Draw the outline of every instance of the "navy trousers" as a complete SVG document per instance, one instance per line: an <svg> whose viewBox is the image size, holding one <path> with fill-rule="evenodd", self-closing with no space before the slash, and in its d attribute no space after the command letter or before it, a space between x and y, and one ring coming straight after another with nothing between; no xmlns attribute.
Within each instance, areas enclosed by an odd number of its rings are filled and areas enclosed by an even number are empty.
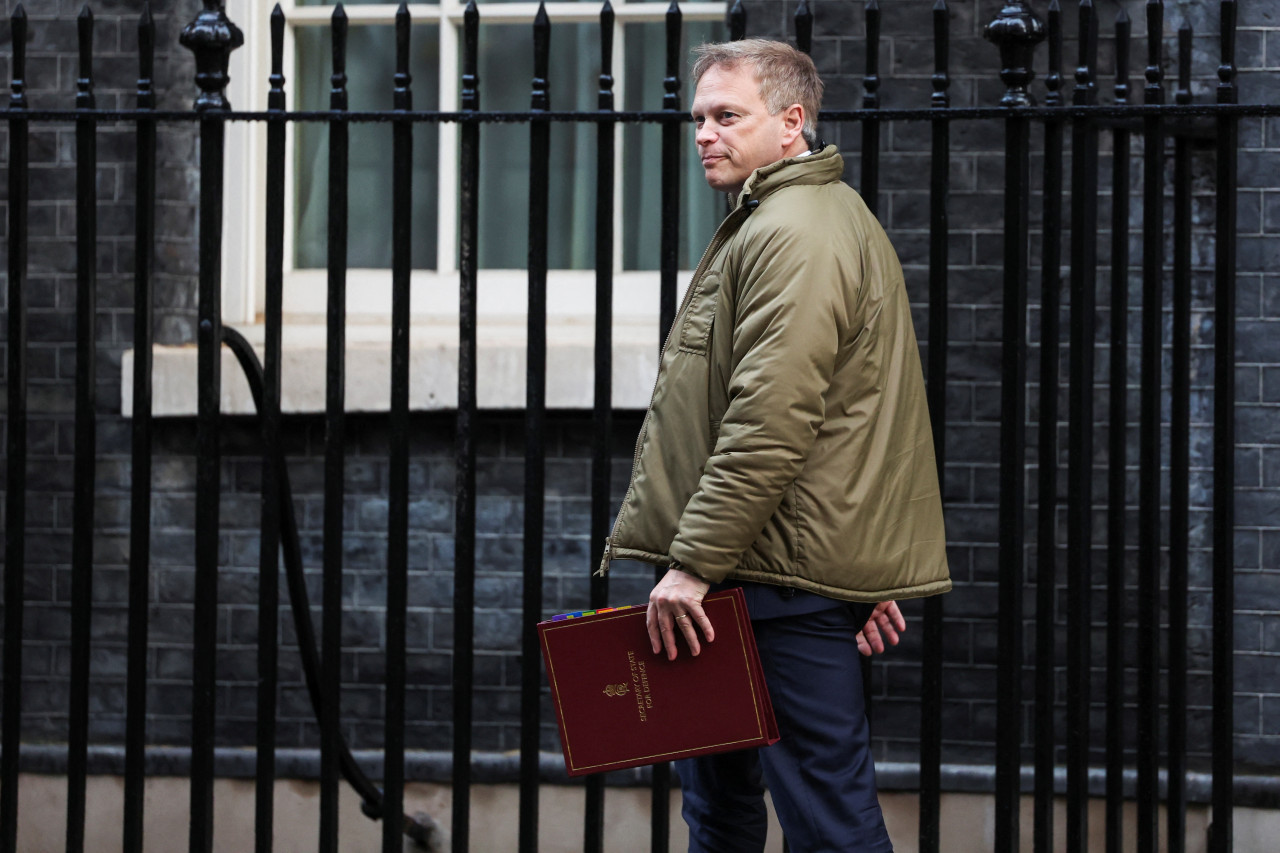
<svg viewBox="0 0 1280 853"><path fill-rule="evenodd" d="M690 831L689 853L752 853L763 850L767 827L763 792L766 783L791 853L892 853L878 800L865 711L856 636L871 609L840 605L798 615L752 620L765 675L779 727L780 741L772 746L685 760L676 763L683 791L683 814Z"/></svg>

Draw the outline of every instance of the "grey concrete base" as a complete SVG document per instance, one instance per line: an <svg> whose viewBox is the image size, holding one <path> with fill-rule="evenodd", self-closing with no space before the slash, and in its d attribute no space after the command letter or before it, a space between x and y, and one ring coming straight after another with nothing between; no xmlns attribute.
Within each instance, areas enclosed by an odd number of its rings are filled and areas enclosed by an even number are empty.
<svg viewBox="0 0 1280 853"><path fill-rule="evenodd" d="M60 776L25 774L19 780L19 853L61 853L65 843L66 779ZM189 813L189 783L181 777L148 778L145 795L145 853L169 853L186 848ZM319 785L313 781L281 780L275 784L275 853L311 853L318 848ZM487 853L517 849L518 788L513 785L475 785L471 791L471 850ZM946 853L988 853L994 846L994 797L986 794L948 793L942 798L942 832ZM584 800L582 788L547 784L540 790L539 853L574 853L581 850ZM253 848L254 787L249 779L220 779L215 785L215 853L240 853ZM649 849L649 791L642 787L607 790L605 850L640 853ZM122 778L115 776L92 776L87 789L86 849L101 853L121 851ZM381 827L361 814L357 797L344 785L340 798L339 849L346 853L381 853ZM1274 838L1280 837L1280 811L1242 808L1235 815L1235 850L1251 853L1274 850ZM897 853L917 853L918 803L915 794L882 792L881 801ZM428 813L449 831L453 792L444 784L416 782L406 786L406 809ZM1191 806L1187 821L1187 853L1206 851L1207 806ZM1094 799L1089 807L1090 850L1103 849L1104 802ZM686 834L679 816L679 791L672 792L670 850L686 849ZM1032 800L1022 798L1022 849L1031 849ZM1126 850L1136 843L1136 808L1130 803L1126 809ZM768 853L781 852L781 836L772 819ZM1058 800L1055 821L1060 833L1065 824L1065 802ZM417 848L406 842L406 853Z"/></svg>
<svg viewBox="0 0 1280 853"><path fill-rule="evenodd" d="M954 793L992 793L995 789L995 766L946 764L941 769L942 790ZM1235 801L1238 806L1280 810L1280 777L1237 774L1234 780ZM519 779L519 756L512 753L477 753L472 754L472 779L478 784L512 784ZM417 751L406 753L406 779L448 785L452 777L452 753ZM26 772L61 775L67 770L65 745L25 745L21 748L20 767ZM277 749L277 777L307 780L319 777L319 751L314 749ZM253 748L220 748L215 750L214 771L219 778L253 779L257 759ZM150 747L146 751L147 776L186 776L189 772L189 749L182 747ZM877 777L880 790L913 792L918 788L919 770L915 763L878 762ZM124 749L116 746L94 746L88 752L89 773L121 776L124 771ZM557 752L540 754L540 779L549 784L581 784L581 780L572 780L565 774L563 759ZM1204 773L1188 773L1186 777L1187 798L1190 803L1208 804L1212 791L1212 776ZM612 788L648 785L650 768L643 767L609 774L606 781ZM369 779L381 778L382 752L361 749L352 755ZM1089 792L1097 798L1105 795L1105 769L1096 767L1089 770ZM1124 777L1124 794L1130 798L1136 795L1137 770L1127 767ZM1022 792L1033 791L1034 776L1032 767L1022 767ZM1066 793L1066 770L1060 766L1055 769L1055 792ZM1160 770L1159 783L1162 798L1166 792L1167 772Z"/></svg>

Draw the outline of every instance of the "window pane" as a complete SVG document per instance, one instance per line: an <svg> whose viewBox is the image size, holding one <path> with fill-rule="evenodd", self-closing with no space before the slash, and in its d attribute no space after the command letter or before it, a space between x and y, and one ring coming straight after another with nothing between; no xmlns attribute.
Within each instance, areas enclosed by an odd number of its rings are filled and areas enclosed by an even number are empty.
<svg viewBox="0 0 1280 853"><path fill-rule="evenodd" d="M348 264L352 267L388 268L391 264L392 127L387 123L351 123L350 148ZM295 263L296 268L324 268L327 264L328 183L328 124L316 122L294 123L296 164L295 175L296 246ZM394 26L351 26L348 37L347 82L350 110L383 110L392 108L395 65ZM438 132L435 124L419 123L414 125L413 174L412 265L418 269L433 269L436 265ZM296 72L297 110L328 110L332 62L330 30L327 26L296 28ZM439 84L438 26L433 24L412 27L410 69L415 109L438 109Z"/></svg>
<svg viewBox="0 0 1280 853"><path fill-rule="evenodd" d="M480 131L479 265L484 268L523 269L527 267L530 146L529 123L484 123ZM548 252L549 267L559 269L588 269L594 265L594 233L596 133L594 123L551 123L551 144ZM480 25L478 68L481 110L526 112L530 109L533 72L532 26L528 25ZM549 96L552 110L595 110L599 70L599 29L597 24L552 24Z"/></svg>
<svg viewBox="0 0 1280 853"><path fill-rule="evenodd" d="M650 270L659 268L661 241L662 128L655 124L626 124L621 133L623 148L623 265L627 270ZM693 154L692 124L680 125L680 219L678 259L681 269L694 269L727 209L724 196L709 189L705 182L700 162ZM665 26L662 22L627 25L624 110L661 110L665 72ZM681 55L684 60L680 72L683 85L680 107L686 113L693 99L693 86L687 75L690 46L727 39L726 27L719 21L690 21L685 24Z"/></svg>

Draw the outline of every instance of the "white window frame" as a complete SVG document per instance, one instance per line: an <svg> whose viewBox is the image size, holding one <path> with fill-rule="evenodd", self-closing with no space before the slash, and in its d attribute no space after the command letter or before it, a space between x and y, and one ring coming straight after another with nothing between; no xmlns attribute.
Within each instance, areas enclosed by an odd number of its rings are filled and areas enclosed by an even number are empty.
<svg viewBox="0 0 1280 853"><path fill-rule="evenodd" d="M263 308L265 210L264 199L266 128L263 122L234 123L228 127L228 163L243 163L243 168L228 168L224 230L224 320L233 323L259 323ZM459 134L457 125L441 123L439 127L437 245L436 269L412 271L411 280L413 318L456 318L458 310L458 270L456 265ZM228 0L228 15L246 29L245 49L233 53L229 96L234 109L266 110L270 67L269 14L276 0ZM408 6L414 24L437 23L440 42L439 110L459 110L459 68L465 4L456 0ZM286 227L284 304L286 318L324 321L326 270L293 268L293 227ZM391 313L391 270L351 268L348 273L348 315L351 322L381 321ZM548 314L553 317L591 315L594 301L594 271L550 270ZM510 306L524 304L527 271L481 269L478 312L483 316L523 317ZM658 273L622 271L622 251L614 251L615 315L622 318L648 314L657 305ZM624 28L627 24L665 21L666 3L617 0L613 5L615 102L622 105L626 88ZM295 6L286 0L280 4L286 16L284 64L290 110L296 108L294 28L330 26L333 6ZM531 2L480 3L481 24L527 24L531 27L539 5ZM600 5L589 2L559 2L545 6L553 25L599 22ZM399 5L393 4L344 6L350 24L392 24ZM614 246L622 245L622 144L615 148ZM724 2L694 2L680 6L684 21L724 19ZM295 222L292 168L286 170L286 222ZM293 133L289 125L287 155L292 163Z"/></svg>
<svg viewBox="0 0 1280 853"><path fill-rule="evenodd" d="M411 273L411 409L446 410L456 407L459 273L456 266L458 125L439 124L437 268ZM227 124L223 236L223 321L241 331L262 355L264 335L266 124L262 122L234 122ZM315 412L324 410L326 270L293 268L294 178L290 167L286 171L286 203L282 409L287 412ZM524 407L527 270L482 269L478 273L477 393L480 407L516 409ZM593 269L548 271L547 404L554 409L590 408L593 404L595 277ZM350 411L385 411L389 404L391 270L353 268L348 271L346 408ZM621 251L614 251L613 406L640 409L648 404L657 367L660 274L655 271L623 271ZM266 111L269 91L271 0L227 0L227 15L246 32L246 44L231 55L228 97L234 110ZM153 413L157 416L184 416L196 413L196 349L158 346L153 350ZM458 0L412 5L408 8L415 23L437 22L440 41L439 109L458 110L460 51L465 5ZM622 105L626 85L624 29L628 24L665 21L666 3L614 0L614 101ZM280 0L287 19L284 58L288 109L296 109L294 27L329 25L333 7L304 7ZM253 413L254 403L232 354L223 348L221 410L226 414ZM481 24L529 24L531 34L537 3L481 3ZM547 4L551 24L598 23L600 6L593 2ZM351 24L393 23L398 5L346 5ZM614 246L622 246L622 144L615 151ZM681 7L684 21L724 19L724 2L692 2ZM124 355L121 407L127 417L132 409L132 350ZM292 125L287 131L287 161L293 162ZM687 287L692 271L679 273L677 290Z"/></svg>

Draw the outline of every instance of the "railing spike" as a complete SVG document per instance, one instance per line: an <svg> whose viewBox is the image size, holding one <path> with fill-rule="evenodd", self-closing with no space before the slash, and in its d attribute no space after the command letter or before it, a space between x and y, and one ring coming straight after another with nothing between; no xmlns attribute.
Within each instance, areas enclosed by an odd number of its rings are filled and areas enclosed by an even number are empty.
<svg viewBox="0 0 1280 853"><path fill-rule="evenodd" d="M278 2L272 12L270 18L271 70L269 79L270 87L269 100L271 109L284 109L284 92L285 78L283 74L283 51L284 43L285 15Z"/></svg>
<svg viewBox="0 0 1280 853"><path fill-rule="evenodd" d="M270 80L273 93L278 91L281 104L279 108L283 109L284 88L285 80L283 73L284 34L286 21L286 16L281 6L277 1L269 18L270 34L271 67Z"/></svg>
<svg viewBox="0 0 1280 853"><path fill-rule="evenodd" d="M680 46L682 23L682 13L676 0L672 0L665 14L666 58L666 75L663 82L664 91L663 110L678 110L680 106L680 72L682 63L680 53Z"/></svg>
<svg viewBox="0 0 1280 853"><path fill-rule="evenodd" d="M411 18L407 4L402 0L395 17L396 53L396 64L395 85L397 90L407 90L410 82L409 67Z"/></svg>
<svg viewBox="0 0 1280 853"><path fill-rule="evenodd" d="M1093 66L1092 57L1096 44L1095 23L1096 19L1092 0L1080 0L1079 9L1078 32L1078 40L1079 54L1076 72L1077 88L1091 89L1093 85Z"/></svg>
<svg viewBox="0 0 1280 853"><path fill-rule="evenodd" d="M345 90L347 79L345 73L346 54L349 19L345 12L344 6L340 2L331 15L331 40L333 73L331 77L332 91Z"/></svg>
<svg viewBox="0 0 1280 853"><path fill-rule="evenodd" d="M79 71L77 85L79 92L77 96L77 106L90 109L93 100L92 89L92 73L94 18L92 11L86 3L77 17Z"/></svg>
<svg viewBox="0 0 1280 853"><path fill-rule="evenodd" d="M1163 77L1163 71L1161 63L1162 51L1163 21L1163 0L1148 0L1146 11L1148 27L1147 37L1148 47L1148 62L1145 74L1148 90L1154 89L1159 91Z"/></svg>
<svg viewBox="0 0 1280 853"><path fill-rule="evenodd" d="M94 16L90 8L86 3L77 17L78 43L78 57L79 63L77 85L77 106L81 108L92 108L94 99L93 94L93 52Z"/></svg>
<svg viewBox="0 0 1280 853"><path fill-rule="evenodd" d="M1193 29L1189 22L1184 21L1178 30L1178 85L1175 97L1176 102L1183 105L1192 103L1192 94L1190 89L1191 81L1192 49Z"/></svg>
<svg viewBox="0 0 1280 853"><path fill-rule="evenodd" d="M950 106L950 98L948 91L951 83L949 73L950 45L949 34L949 11L945 0L937 0L933 7L934 59L934 71L931 77L932 94L931 99L931 106L935 108L945 108Z"/></svg>
<svg viewBox="0 0 1280 853"><path fill-rule="evenodd" d="M600 74L598 78L598 110L612 110L614 106L613 90L614 80L612 75L613 43L613 29L615 18L615 13L609 0L605 0L600 13L601 39L601 59Z"/></svg>
<svg viewBox="0 0 1280 853"><path fill-rule="evenodd" d="M139 67L138 96L140 100L140 106L153 106L152 78L154 70L154 52L156 29L149 2L144 4L138 26L139 60Z"/></svg>
<svg viewBox="0 0 1280 853"><path fill-rule="evenodd" d="M1045 78L1047 92L1045 102L1047 106L1060 106L1064 103L1061 89L1063 81L1062 72L1063 35L1061 6L1057 0L1053 0L1048 8L1047 23L1047 37L1049 58Z"/></svg>
<svg viewBox="0 0 1280 853"><path fill-rule="evenodd" d="M1161 45L1163 34L1164 7L1163 0L1148 0L1146 6L1148 53L1147 81L1152 82L1158 82L1162 77L1162 71L1160 67Z"/></svg>
<svg viewBox="0 0 1280 853"><path fill-rule="evenodd" d="M479 11L475 0L469 0L464 13L463 44L463 72L461 82L461 99L460 104L463 110L479 110L478 73L478 41Z"/></svg>
<svg viewBox="0 0 1280 853"><path fill-rule="evenodd" d="M546 11L544 2L540 2L538 11L533 24L534 36L534 77L532 83L532 94L531 109L536 110L550 110L549 97L549 68L550 20Z"/></svg>
<svg viewBox="0 0 1280 853"><path fill-rule="evenodd" d="M865 40L866 50L865 74L863 81L864 96L862 105L864 109L877 109L879 105L878 89L880 84L879 69L880 13L879 4L874 0L868 0L864 7L866 34Z"/></svg>
<svg viewBox="0 0 1280 853"><path fill-rule="evenodd" d="M727 13L728 25L730 33L730 41L736 41L745 38L747 19L747 14L742 2L742 0L735 0L732 6Z"/></svg>
<svg viewBox="0 0 1280 853"><path fill-rule="evenodd" d="M1131 21L1122 6L1116 19L1115 28L1115 63L1116 67L1115 74L1114 92L1115 104L1127 104L1130 90L1129 84L1130 68L1130 39Z"/></svg>
<svg viewBox="0 0 1280 853"><path fill-rule="evenodd" d="M1237 7L1235 0L1223 0L1220 8L1221 30L1221 63L1218 70L1220 88L1233 88L1236 74L1235 64Z"/></svg>
<svg viewBox="0 0 1280 853"><path fill-rule="evenodd" d="M27 18L23 5L19 4L11 15L11 42L13 52L11 66L11 92L9 109L24 109L27 105L25 91Z"/></svg>
<svg viewBox="0 0 1280 853"><path fill-rule="evenodd" d="M797 47L803 52L807 54L811 53L812 45L812 35L814 16L807 0L800 0L795 13L795 22Z"/></svg>

